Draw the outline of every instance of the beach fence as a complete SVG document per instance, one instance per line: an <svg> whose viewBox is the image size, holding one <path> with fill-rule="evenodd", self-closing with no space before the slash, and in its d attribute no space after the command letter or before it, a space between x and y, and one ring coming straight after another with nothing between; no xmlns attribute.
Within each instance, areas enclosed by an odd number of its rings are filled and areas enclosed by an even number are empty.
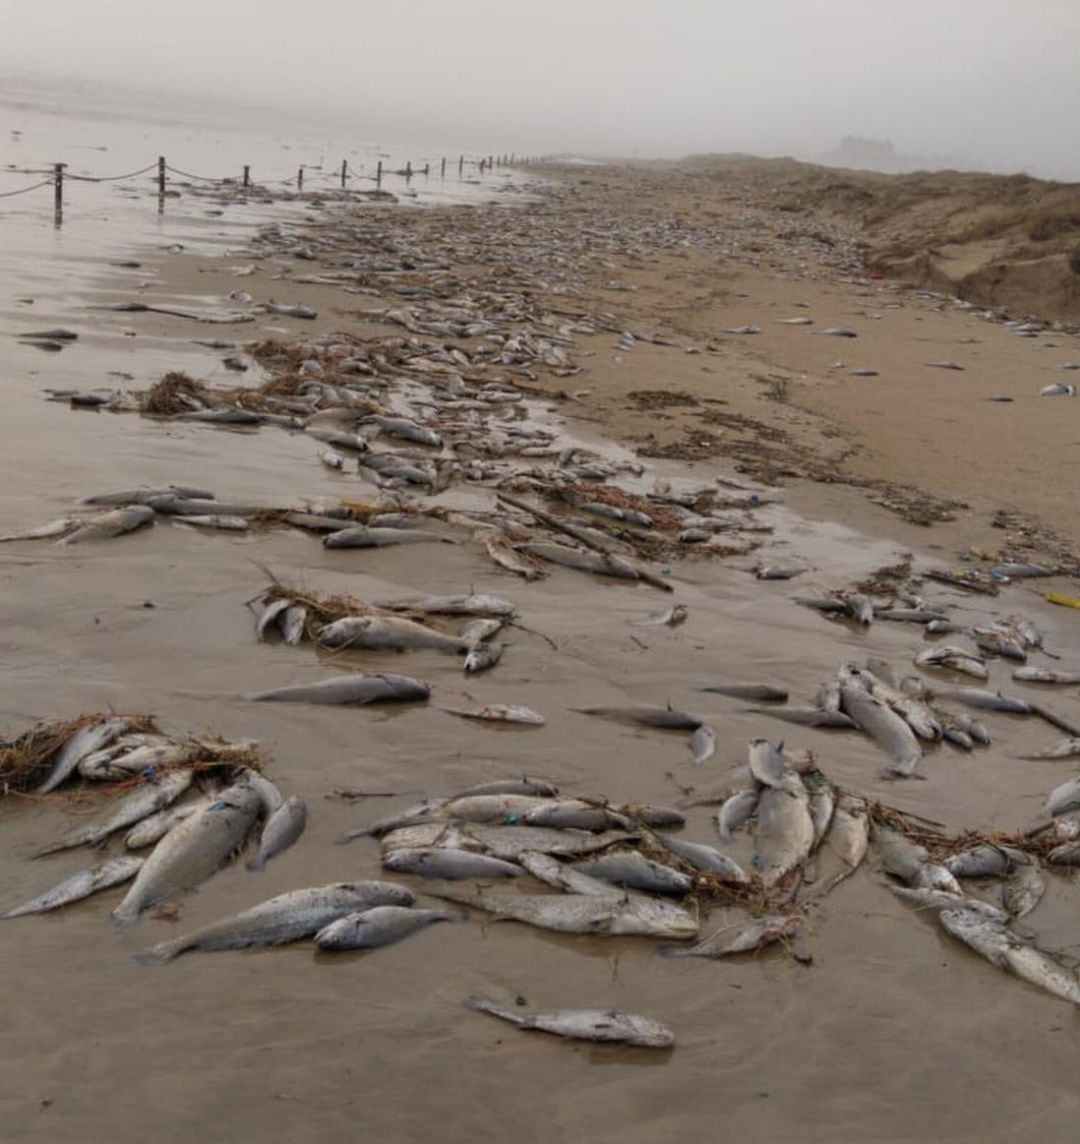
<svg viewBox="0 0 1080 1144"><path fill-rule="evenodd" d="M164 156L159 156L156 161L136 170L115 175L70 174L67 163L57 162L50 168L21 170L21 174L40 174L46 177L30 185L0 193L0 201L52 186L54 193L54 219L56 227L62 225L66 186L70 182L106 183L126 181L152 174L156 180L159 212L163 212L170 175L192 182L246 191L269 190L275 186L293 186L292 176L258 183L252 179L252 165L244 164L240 175L217 177L193 174L170 165ZM384 177L393 176L403 179L408 186L414 177L430 178L432 167L430 160L414 166L411 160L407 160L404 167L384 170L383 159L378 160L373 173L366 174L362 165L353 171L347 159L342 159L340 167L328 171L321 165L300 165L295 176L295 189L304 194L305 182L320 184L315 188L325 190L327 184L336 184L338 190L356 189L360 194L371 193L355 185L365 180L374 183L376 190L381 190ZM519 167L540 161L537 157L519 157L513 153L476 158L460 154L457 163L458 180L466 179L466 171L484 176L497 168ZM438 174L440 179L446 178L447 160L445 156L440 159Z"/></svg>

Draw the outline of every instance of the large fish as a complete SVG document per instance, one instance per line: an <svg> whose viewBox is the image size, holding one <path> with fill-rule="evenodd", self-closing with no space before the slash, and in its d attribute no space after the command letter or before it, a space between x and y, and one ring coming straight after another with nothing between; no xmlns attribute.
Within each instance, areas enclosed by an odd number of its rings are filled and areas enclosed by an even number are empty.
<svg viewBox="0 0 1080 1144"><path fill-rule="evenodd" d="M148 524L153 520L155 513L153 509L145 505L133 505L118 509L90 518L74 531L59 541L60 545L65 546L90 541L114 538Z"/></svg>
<svg viewBox="0 0 1080 1144"><path fill-rule="evenodd" d="M329 705L361 705L379 702L406 702L423 701L429 698L430 690L427 684L408 677L387 673L369 674L353 673L307 684L302 684L249 694L247 698L254 701L300 702Z"/></svg>
<svg viewBox="0 0 1080 1144"><path fill-rule="evenodd" d="M431 614L464 615L509 618L515 614L515 605L507 599L493 595L472 593L459 595L433 596L415 596L375 602L375 606L392 611L417 611Z"/></svg>
<svg viewBox="0 0 1080 1144"><path fill-rule="evenodd" d="M412 874L420 877L453 880L469 878L519 877L525 871L519 865L483 854L464 850L434 847L393 848L382 857L382 866L391 872Z"/></svg>
<svg viewBox="0 0 1080 1144"><path fill-rule="evenodd" d="M113 918L120 924L133 924L143 911L185 890L194 888L209 877L243 846L256 820L260 806L259 796L251 787L237 784L221 792L217 800L206 805L178 824L164 836L149 855L124 899L113 912Z"/></svg>
<svg viewBox="0 0 1080 1144"><path fill-rule="evenodd" d="M841 699L843 710L892 760L891 766L884 772L886 777L911 777L922 757L922 750L912 730L904 720L885 705L860 688L852 685L846 685L841 688Z"/></svg>
<svg viewBox="0 0 1080 1144"><path fill-rule="evenodd" d="M410 906L415 899L408 889L393 883L377 881L363 881L354 883L342 883L291 891L271 898L249 909L201 928L181 937L156 945L139 956L141 960L152 962L170 961L185 951L199 949L204 951L277 945L297 940L315 933L336 919L359 910L386 905Z"/></svg>
<svg viewBox="0 0 1080 1144"><path fill-rule="evenodd" d="M350 548L378 548L398 545L434 542L454 543L453 539L430 532L417 529L370 528L366 526L356 526L328 534L323 541L323 546L331 549Z"/></svg>
<svg viewBox="0 0 1080 1144"><path fill-rule="evenodd" d="M529 1014L506 1008L484 998L469 996L464 1003L467 1007L490 1014L528 1031L542 1031L566 1038L607 1043L620 1043L649 1048L669 1048L674 1045L674 1034L665 1026L651 1018L616 1010L565 1010L547 1013Z"/></svg>
<svg viewBox="0 0 1080 1144"><path fill-rule="evenodd" d="M810 897L821 897L828 893L840 882L852 874L861 864L867 852L869 840L868 808L863 799L844 793L837 799L831 822L816 853L814 879L808 891Z"/></svg>
<svg viewBox="0 0 1080 1144"><path fill-rule="evenodd" d="M809 810L807 791L798 775L787 774L776 787L768 787L762 791L757 808L753 863L764 887L772 887L793 871L799 868L809 855L814 841L814 826Z"/></svg>
<svg viewBox="0 0 1080 1144"><path fill-rule="evenodd" d="M638 852L639 851L616 851L576 863L574 869L586 875L615 885L650 893L685 895L692 891L694 883L691 877L671 867L649 859Z"/></svg>

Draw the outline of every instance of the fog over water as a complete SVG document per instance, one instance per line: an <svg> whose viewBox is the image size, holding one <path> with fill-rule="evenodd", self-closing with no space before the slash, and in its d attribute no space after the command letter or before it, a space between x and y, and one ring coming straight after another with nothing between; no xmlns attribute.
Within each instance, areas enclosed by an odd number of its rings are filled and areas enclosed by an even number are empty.
<svg viewBox="0 0 1080 1144"><path fill-rule="evenodd" d="M1075 0L552 0L303 0L38 0L0 0L0 89L24 77L61 78L88 101L109 95L97 85L199 95L208 101L283 107L303 116L359 123L370 138L452 139L481 149L659 156L714 150L833 158L844 135L890 141L903 161L978 167L1080 179L1080 160L1069 138L1080 109L1080 4Z"/></svg>

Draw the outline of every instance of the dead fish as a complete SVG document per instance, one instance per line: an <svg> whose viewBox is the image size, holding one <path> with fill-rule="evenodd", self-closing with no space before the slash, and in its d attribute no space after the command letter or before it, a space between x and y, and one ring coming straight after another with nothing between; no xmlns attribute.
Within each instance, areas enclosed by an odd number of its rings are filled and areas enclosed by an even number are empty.
<svg viewBox="0 0 1080 1144"><path fill-rule="evenodd" d="M489 704L475 711L460 709L442 708L447 713L474 720L496 722L505 722L539 726L545 723L544 717L527 707L498 704Z"/></svg>
<svg viewBox="0 0 1080 1144"><path fill-rule="evenodd" d="M454 879L516 877L524 873L523 868L517 864L487 855L461 849L434 847L414 847L393 849L383 856L382 864L385 869L398 873L412 874L423 878Z"/></svg>
<svg viewBox="0 0 1080 1144"><path fill-rule="evenodd" d="M1048 954L1031 944L1021 941L1010 942L1006 955L1006 967L1010 972L1034 985L1075 1005L1080 1005L1080 982L1075 971L1062 965Z"/></svg>
<svg viewBox="0 0 1080 1144"><path fill-rule="evenodd" d="M989 745L991 741L991 736L984 724L970 716L962 713L950 713L948 717L954 725L970 737L975 742L981 745Z"/></svg>
<svg viewBox="0 0 1080 1144"><path fill-rule="evenodd" d="M271 630L277 625L279 620L293 604L291 599L284 597L275 599L268 603L256 621L256 637L259 642L265 642Z"/></svg>
<svg viewBox="0 0 1080 1144"><path fill-rule="evenodd" d="M579 800L553 800L547 799L522 814L521 821L526 825L551 828L596 831L631 828L633 824L629 819L607 807Z"/></svg>
<svg viewBox="0 0 1080 1144"><path fill-rule="evenodd" d="M787 768L782 752L783 743L778 746L763 738L757 738L749 742L749 765L750 773L757 782L767 787L778 787L782 785Z"/></svg>
<svg viewBox="0 0 1080 1144"><path fill-rule="evenodd" d="M253 701L299 702L332 705L354 704L359 705L381 702L411 702L426 701L430 694L429 685L408 677L388 673L368 674L356 673L338 676L308 684L302 684L249 694L246 698Z"/></svg>
<svg viewBox="0 0 1080 1144"><path fill-rule="evenodd" d="M835 795L832 785L826 780L821 779L811 782L804 776L802 781L808 792L808 805L814 832L812 849L817 848L822 841L830 825L835 808Z"/></svg>
<svg viewBox="0 0 1080 1144"><path fill-rule="evenodd" d="M1077 389L1074 385L1062 383L1052 383L1041 388L1039 392L1039 397L1054 396L1068 396L1075 397L1077 393Z"/></svg>
<svg viewBox="0 0 1080 1144"><path fill-rule="evenodd" d="M294 890L271 898L251 908L173 940L160 943L137 957L144 962L168 962L190 949L207 951L280 945L309 936L339 917L363 909L386 905L409 906L416 898L407 888L389 882L361 881Z"/></svg>
<svg viewBox="0 0 1080 1144"><path fill-rule="evenodd" d="M669 1048L674 1045L674 1033L661 1023L646 1017L617 1010L566 1010L544 1013L526 1014L503 1007L489 1000L471 995L465 1002L466 1007L488 1013L529 1031L541 1031L572 1039L606 1043L620 1043L649 1048Z"/></svg>
<svg viewBox="0 0 1080 1144"><path fill-rule="evenodd" d="M774 320L780 324L799 326L811 325L815 321L811 318L803 315L798 317Z"/></svg>
<svg viewBox="0 0 1080 1144"><path fill-rule="evenodd" d="M808 806L808 795L799 776L788 774L775 786L768 787L761 793L757 809L753 864L764 886L774 886L803 863L809 855L814 839L814 829Z"/></svg>
<svg viewBox="0 0 1080 1144"><path fill-rule="evenodd" d="M382 432L389 436L437 448L442 446L442 439L433 431L408 418L373 415L364 419L377 425Z"/></svg>
<svg viewBox="0 0 1080 1144"><path fill-rule="evenodd" d="M1045 805L1047 814L1054 818L1067 812L1080 809L1080 776L1074 776L1061 784L1052 791L1048 797Z"/></svg>
<svg viewBox="0 0 1080 1144"><path fill-rule="evenodd" d="M302 642L306 634L308 612L306 606L295 604L286 609L279 619L279 626L282 632L283 642L289 646L297 646Z"/></svg>
<svg viewBox="0 0 1080 1144"><path fill-rule="evenodd" d="M554 797L559 793L558 787L546 780L523 776L519 779L502 779L479 784L457 793L456 798L485 794L520 794L544 797Z"/></svg>
<svg viewBox="0 0 1080 1144"><path fill-rule="evenodd" d="M933 361L925 363L927 367L956 371L964 371L966 367L953 361Z"/></svg>
<svg viewBox="0 0 1080 1144"><path fill-rule="evenodd" d="M49 538L62 535L74 529L78 524L78 518L72 517L65 517L38 527L7 534L0 536L0 542L12 542L17 541Z"/></svg>
<svg viewBox="0 0 1080 1144"><path fill-rule="evenodd" d="M104 820L85 826L38 851L35 856L42 856L83 845L92 845L109 837L112 833L130 826L171 804L190 787L194 775L189 769L167 773L154 780L142 783L121 801Z"/></svg>
<svg viewBox="0 0 1080 1144"><path fill-rule="evenodd" d="M446 798L426 798L389 815L362 826L351 829L341 836L340 841L346 842L359 837L381 837L399 829L417 824L435 822L445 822L442 811L450 800Z"/></svg>
<svg viewBox="0 0 1080 1144"><path fill-rule="evenodd" d="M898 622L907 622L925 625L936 621L947 620L941 612L914 608L890 608L876 610L876 617L882 620Z"/></svg>
<svg viewBox="0 0 1080 1144"><path fill-rule="evenodd" d="M523 825L504 826L469 824L462 827L462 839L496 857L509 861L520 861L526 852L533 851L562 856L581 855L603 851L618 843L636 840L639 836L632 832L621 830L594 832ZM444 839L433 843L418 841L415 833L409 844L415 845L434 844L450 844ZM388 848L392 838L387 835L382 844ZM423 827L416 827L415 832L419 832Z"/></svg>
<svg viewBox="0 0 1080 1144"><path fill-rule="evenodd" d="M849 376L858 377L874 377L879 376L879 372L875 369L863 367L850 370L849 372Z"/></svg>
<svg viewBox="0 0 1080 1144"><path fill-rule="evenodd" d="M717 813L716 820L720 838L725 841L730 840L736 830L753 816L756 810L759 794L758 790L743 790L733 794L724 801Z"/></svg>
<svg viewBox="0 0 1080 1144"><path fill-rule="evenodd" d="M1045 893L1047 883L1037 859L1032 858L1028 863L1019 865L1013 874L1005 883L1002 890L1003 905L1011 917L1018 918L1026 916L1038 905Z"/></svg>
<svg viewBox="0 0 1080 1144"><path fill-rule="evenodd" d="M436 650L458 655L469 650L462 639L439 632L419 623L399 617L366 615L345 617L324 626L317 632L317 642L323 646L338 649L405 650Z"/></svg>
<svg viewBox="0 0 1080 1144"><path fill-rule="evenodd" d="M822 897L856 870L864 860L869 844L869 826L868 807L864 800L844 793L837 799L831 822L817 850L815 878L809 890L812 897Z"/></svg>
<svg viewBox="0 0 1080 1144"><path fill-rule="evenodd" d="M92 867L75 873L36 897L4 913L0 917L7 919L50 911L80 900L100 891L125 882L134 877L143 863L142 857L121 856L108 859Z"/></svg>
<svg viewBox="0 0 1080 1144"><path fill-rule="evenodd" d="M573 868L583 874L615 885L649 893L684 895L690 893L694 883L691 877L673 868L651 860L636 851L617 851L575 863Z"/></svg>
<svg viewBox="0 0 1080 1144"><path fill-rule="evenodd" d="M768 945L785 939L793 935L801 920L798 916L773 914L725 926L691 947L660 947L659 955L670 958L699 957L714 959L750 952L755 953Z"/></svg>
<svg viewBox="0 0 1080 1144"><path fill-rule="evenodd" d="M185 890L194 888L211 876L245 842L258 814L259 802L257 794L249 787L235 785L221 792L217 800L204 806L177 825L163 837L145 861L123 901L111 914L119 924L133 924L144 910Z"/></svg>
<svg viewBox="0 0 1080 1144"><path fill-rule="evenodd" d="M595 896L579 894L525 894L471 889L450 883L428 886L425 893L488 911L500 919L514 920L556 932L603 935L632 935L680 938L696 936L699 924L692 914L674 904L639 895Z"/></svg>
<svg viewBox="0 0 1080 1144"><path fill-rule="evenodd" d="M250 521L246 517L217 514L210 514L208 515L196 515L177 517L175 523L182 526L188 526L226 531L250 531Z"/></svg>
<svg viewBox="0 0 1080 1144"><path fill-rule="evenodd" d="M330 951L377 948L402 940L421 929L438 922L450 922L455 919L447 911L438 909L416 909L399 906L386 905L371 908L339 918L320 929L314 936L314 943L319 949Z"/></svg>
<svg viewBox="0 0 1080 1144"><path fill-rule="evenodd" d="M845 712L878 746L893 761L885 773L887 777L911 777L922 757L922 751L918 741L908 724L885 705L863 690L849 685L841 688L842 705Z"/></svg>
<svg viewBox="0 0 1080 1144"><path fill-rule="evenodd" d="M419 529L407 530L401 529L371 528L361 525L334 532L324 537L323 546L331 549L350 548L375 548L416 543L434 542L455 543L452 539Z"/></svg>
<svg viewBox="0 0 1080 1144"><path fill-rule="evenodd" d="M1015 669L1012 673L1012 678L1019 681L1063 685L1080 684L1080 673L1064 671L1058 671L1041 667L1023 667Z"/></svg>
<svg viewBox="0 0 1080 1144"><path fill-rule="evenodd" d="M346 461L345 456L332 450L324 450L318 454L320 460L324 466L333 470L343 471Z"/></svg>
<svg viewBox="0 0 1080 1144"><path fill-rule="evenodd" d="M850 338L858 337L857 332L847 327L830 327L823 330L814 332L823 336L832 336Z"/></svg>
<svg viewBox="0 0 1080 1144"><path fill-rule="evenodd" d="M545 884L566 893L606 898L623 896L628 892L615 887L612 883L584 874L573 867L562 863L546 854L534 851L528 851L521 854L521 865L535 878Z"/></svg>
<svg viewBox="0 0 1080 1144"><path fill-rule="evenodd" d="M317 318L317 312L311 307L300 304L284 305L271 301L255 305L255 309L263 312L281 316L286 316L310 320Z"/></svg>
<svg viewBox="0 0 1080 1144"><path fill-rule="evenodd" d="M962 629L948 620L938 619L933 619L926 623L925 630L927 634L938 635L952 634Z"/></svg>
<svg viewBox="0 0 1080 1144"><path fill-rule="evenodd" d="M794 725L836 729L852 729L857 725L850 716L840 711L817 708L789 708L785 707L767 708L746 708L747 713L766 715Z"/></svg>
<svg viewBox="0 0 1080 1144"><path fill-rule="evenodd" d="M722 879L739 884L745 884L749 882L747 874L733 859L713 847L693 842L670 835L656 834L656 838L668 851L700 871L717 875Z"/></svg>
<svg viewBox="0 0 1080 1144"><path fill-rule="evenodd" d="M760 580L789 580L805 573L806 569L776 565L764 565L755 569L755 577Z"/></svg>
<svg viewBox="0 0 1080 1144"><path fill-rule="evenodd" d="M975 627L972 631L972 637L978 648L986 654L999 656L1010 659L1021 661L1027 661L1027 652L1021 641L996 629L990 629Z"/></svg>
<svg viewBox="0 0 1080 1144"><path fill-rule="evenodd" d="M129 720L122 718L108 718L82 728L69 738L54 756L48 776L36 789L35 794L47 794L65 781L83 759L119 738L130 727Z"/></svg>
<svg viewBox="0 0 1080 1144"><path fill-rule="evenodd" d="M961 648L949 645L944 645L928 649L916 655L914 661L917 666L947 669L969 675L976 679L985 680L989 675L988 668L983 660Z"/></svg>
<svg viewBox="0 0 1080 1144"><path fill-rule="evenodd" d="M439 812L442 817L467 822L496 822L513 824L524 820L527 813L535 808L558 805L555 800L542 796L514 794L481 794L454 798L444 803ZM574 805L583 806L590 805L574 800ZM541 822L536 825L547 825Z"/></svg>
<svg viewBox="0 0 1080 1144"><path fill-rule="evenodd" d="M1080 865L1080 843L1070 841L1055 847L1048 852L1047 859L1052 865L1076 866Z"/></svg>
<svg viewBox="0 0 1080 1144"><path fill-rule="evenodd" d="M787 690L769 685L750 683L733 683L729 684L716 684L702 687L700 690L746 701L753 702L786 703L788 699L788 694Z"/></svg>
<svg viewBox="0 0 1080 1144"><path fill-rule="evenodd" d="M1000 691L996 692L975 688L963 688L948 693L947 697L974 708L992 710L1012 714L1027 715L1035 713L1035 707L1024 700L1003 695Z"/></svg>
<svg viewBox="0 0 1080 1144"><path fill-rule="evenodd" d="M630 621L633 626L662 626L677 627L687 620L688 608L685 604L676 604L662 612L654 613L642 620Z"/></svg>
<svg viewBox="0 0 1080 1144"><path fill-rule="evenodd" d="M596 574L631 580L640 580L640 572L628 562L613 554L574 548L551 542L534 541L518 546L519 550L549 562L579 570Z"/></svg>
<svg viewBox="0 0 1080 1144"><path fill-rule="evenodd" d="M234 774L233 785L243 785L252 789L259 799L261 815L267 819L273 816L285 801L277 786L254 768L244 767ZM240 741L239 746L250 749L258 745L254 740Z"/></svg>
<svg viewBox="0 0 1080 1144"><path fill-rule="evenodd" d="M543 578L547 573L535 561L527 558L513 548L499 537L489 535L483 539L484 548L495 564L527 580Z"/></svg>
<svg viewBox="0 0 1080 1144"><path fill-rule="evenodd" d="M589 708L570 708L575 712L604 718L619 722L655 728L688 731L695 731L703 725L702 720L696 717L670 708L632 707L591 707Z"/></svg>
<svg viewBox="0 0 1080 1144"><path fill-rule="evenodd" d="M1004 849L986 844L982 844L955 854L945 859L944 865L956 878L983 878L1007 874L1013 865L1013 860Z"/></svg>
<svg viewBox="0 0 1080 1144"><path fill-rule="evenodd" d="M893 894L920 910L928 911L949 910L965 910L996 924L1005 924L1009 917L999 908L974 896L924 888L914 889L889 882L888 887Z"/></svg>
<svg viewBox="0 0 1080 1144"><path fill-rule="evenodd" d="M165 488L144 488L92 495L81 499L79 503L89 505L108 505L121 506L148 503L152 497L179 497L211 501L215 499L213 492L204 489L179 485L172 485Z"/></svg>
<svg viewBox="0 0 1080 1144"><path fill-rule="evenodd" d="M168 808L148 816L133 826L124 837L125 849L138 850L155 844L174 826L201 807L206 800L200 800Z"/></svg>
<svg viewBox="0 0 1080 1144"><path fill-rule="evenodd" d="M715 733L709 726L702 725L694 730L690 742L690 748L695 765L701 765L715 754L717 742Z"/></svg>
<svg viewBox="0 0 1080 1144"><path fill-rule="evenodd" d="M58 544L65 546L84 542L114 538L148 524L154 519L155 511L147 505L130 505L90 518L73 532L59 541Z"/></svg>
<svg viewBox="0 0 1080 1144"><path fill-rule="evenodd" d="M496 666L501 659L506 647L504 643L493 643L470 647L466 654L463 664L463 668L466 674L476 674Z"/></svg>
<svg viewBox="0 0 1080 1144"><path fill-rule="evenodd" d="M672 808L635 804L627 804L613 808L617 813L627 818L655 828L680 828L686 825L685 816L679 811Z"/></svg>
<svg viewBox="0 0 1080 1144"><path fill-rule="evenodd" d="M374 602L376 607L391 611L418 611L433 614L486 616L508 619L516 615L516 607L511 601L494 595L473 593L458 595L434 596L418 596Z"/></svg>
<svg viewBox="0 0 1080 1144"><path fill-rule="evenodd" d="M307 820L307 808L303 800L296 796L290 796L269 817L260 836L258 852L247 864L247 869L255 871L262 870L270 859L288 848L298 839L305 829Z"/></svg>
<svg viewBox="0 0 1080 1144"><path fill-rule="evenodd" d="M1039 753L1017 756L1018 758L1028 760L1057 759L1076 757L1080 757L1080 738L1073 738L1069 737L1061 740L1051 747Z"/></svg>
<svg viewBox="0 0 1080 1144"><path fill-rule="evenodd" d="M900 832L880 826L873 826L872 837L882 861L883 868L909 885L915 883L922 868L927 864L929 857L926 848L913 842Z"/></svg>
<svg viewBox="0 0 1080 1144"><path fill-rule="evenodd" d="M490 639L502 629L505 621L500 618L484 618L480 617L467 622L460 630L459 637L470 650L478 647Z"/></svg>

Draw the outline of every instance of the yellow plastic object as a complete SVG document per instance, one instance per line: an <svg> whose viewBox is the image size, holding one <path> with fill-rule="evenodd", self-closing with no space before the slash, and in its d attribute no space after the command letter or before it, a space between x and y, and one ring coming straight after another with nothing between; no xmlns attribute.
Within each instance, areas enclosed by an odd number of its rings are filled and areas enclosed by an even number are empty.
<svg viewBox="0 0 1080 1144"><path fill-rule="evenodd" d="M1080 609L1080 598L1072 597L1057 593L1046 593L1045 598L1048 602L1059 605L1073 608Z"/></svg>

